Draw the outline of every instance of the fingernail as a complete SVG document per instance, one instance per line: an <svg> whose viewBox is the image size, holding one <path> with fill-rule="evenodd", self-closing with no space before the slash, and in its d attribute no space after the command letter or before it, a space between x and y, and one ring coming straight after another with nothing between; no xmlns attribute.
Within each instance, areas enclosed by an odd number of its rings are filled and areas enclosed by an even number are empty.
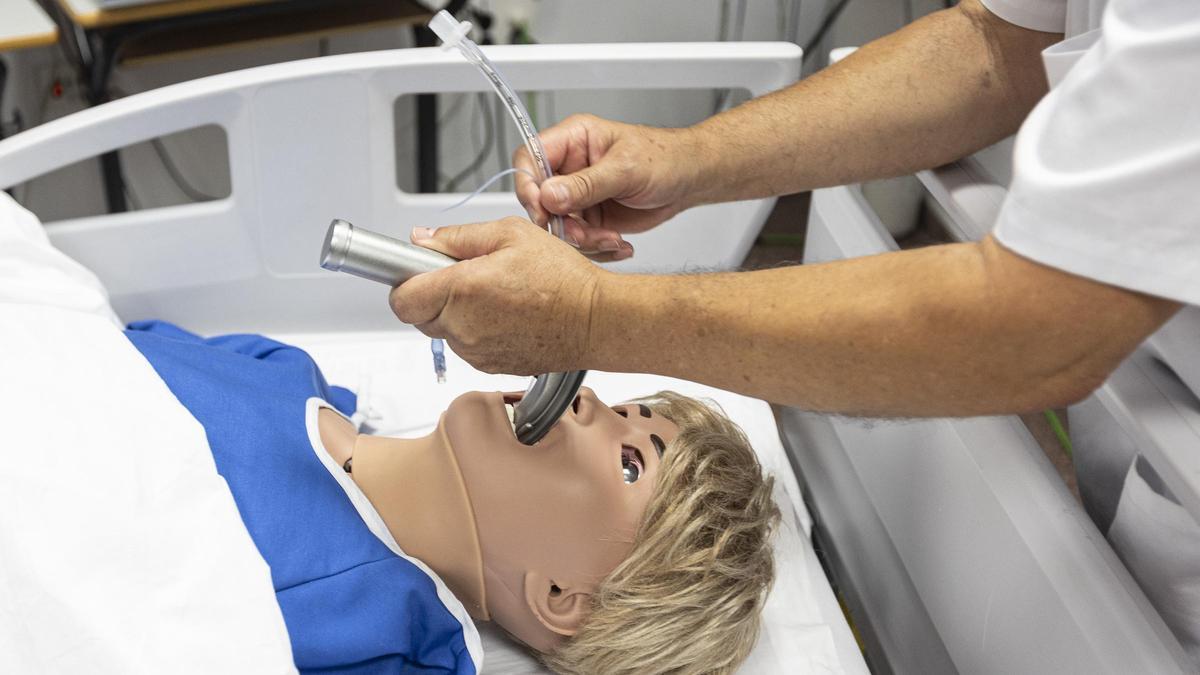
<svg viewBox="0 0 1200 675"><path fill-rule="evenodd" d="M615 240L601 240L597 245L598 250L604 252L614 252L620 250L622 242Z"/></svg>
<svg viewBox="0 0 1200 675"><path fill-rule="evenodd" d="M635 254L632 248L622 248L612 254L614 260L624 260L630 258Z"/></svg>
<svg viewBox="0 0 1200 675"><path fill-rule="evenodd" d="M573 234L567 233L567 238L569 243L576 248L580 248L580 244L577 238Z"/></svg>
<svg viewBox="0 0 1200 675"><path fill-rule="evenodd" d="M428 227L413 227L411 236L413 240L423 240L432 238L434 230Z"/></svg>

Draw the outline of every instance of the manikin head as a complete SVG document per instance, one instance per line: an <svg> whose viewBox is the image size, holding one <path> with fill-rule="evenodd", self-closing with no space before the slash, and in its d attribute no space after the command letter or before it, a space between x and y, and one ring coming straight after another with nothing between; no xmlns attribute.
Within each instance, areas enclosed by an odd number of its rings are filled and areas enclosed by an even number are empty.
<svg viewBox="0 0 1200 675"><path fill-rule="evenodd" d="M353 475L404 550L432 567L476 618L492 620L518 640L542 653L545 662L559 673L730 672L747 656L756 639L761 608L774 575L770 535L779 514L771 498L772 480L764 478L752 449L738 427L706 404L668 392L609 408L585 388L557 425L537 445L525 446L516 439L504 408L505 394L468 393L452 402L433 434L413 440L359 435L351 423L329 410L321 426L322 440L340 465L353 456Z"/></svg>
<svg viewBox="0 0 1200 675"><path fill-rule="evenodd" d="M456 461L474 514L482 560L487 609L492 619L517 639L546 655L547 662L559 672L655 672L682 668L699 672L731 670L748 652L757 634L759 611L774 574L770 535L777 516L770 488L742 432L721 414L697 401L666 392L650 399L609 407L585 387L562 419L536 446L525 446L516 439L504 408L504 394L469 393L453 401L441 425Z"/></svg>
<svg viewBox="0 0 1200 675"><path fill-rule="evenodd" d="M606 406L586 387L559 421L534 447L521 444L512 432L501 394L469 393L454 400L442 418L447 440L456 458L475 517L482 560L488 610L494 620L520 641L544 653L553 649L563 637L573 635L590 609L592 596L602 580L629 554L646 506L653 494L661 451L679 435L677 425L643 405Z"/></svg>

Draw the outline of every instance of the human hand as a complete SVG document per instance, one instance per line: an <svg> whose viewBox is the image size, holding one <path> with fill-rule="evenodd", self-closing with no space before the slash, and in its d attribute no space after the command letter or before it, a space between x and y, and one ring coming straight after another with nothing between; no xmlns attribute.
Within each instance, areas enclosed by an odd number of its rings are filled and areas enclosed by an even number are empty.
<svg viewBox="0 0 1200 675"><path fill-rule="evenodd" d="M577 242L581 251L597 260L619 260L633 256L633 249L620 235L647 231L692 205L686 200L696 180L699 154L692 132L686 129L668 129L620 123L589 115L574 115L541 133L548 161L555 175L540 186L530 175L540 175L532 157L523 146L514 153L513 164L517 169L516 194L536 224L544 225L552 214L563 215L566 233Z"/></svg>
<svg viewBox="0 0 1200 675"><path fill-rule="evenodd" d="M587 350L587 327L594 295L605 272L563 242L523 218L510 217L498 221L440 228L431 233L427 228L414 228L412 242L462 260L448 268L419 275L392 290L389 301L396 316L432 337L445 338L455 352L480 371L524 375L580 369Z"/></svg>

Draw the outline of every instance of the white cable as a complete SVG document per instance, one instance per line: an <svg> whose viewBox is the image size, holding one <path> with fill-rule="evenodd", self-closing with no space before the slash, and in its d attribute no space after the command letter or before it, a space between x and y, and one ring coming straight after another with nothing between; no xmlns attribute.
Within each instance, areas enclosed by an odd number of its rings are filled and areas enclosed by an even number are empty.
<svg viewBox="0 0 1200 675"><path fill-rule="evenodd" d="M488 188L498 180L506 176L516 173L523 173L536 181L537 177L529 171L521 168L510 168L494 175L472 192L456 203L441 210L443 213L462 206Z"/></svg>

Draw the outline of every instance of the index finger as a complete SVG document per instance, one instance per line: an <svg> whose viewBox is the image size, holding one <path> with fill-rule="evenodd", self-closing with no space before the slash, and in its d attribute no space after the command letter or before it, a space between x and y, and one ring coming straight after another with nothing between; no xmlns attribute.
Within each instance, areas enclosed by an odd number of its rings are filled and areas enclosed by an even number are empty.
<svg viewBox="0 0 1200 675"><path fill-rule="evenodd" d="M540 200L540 188L538 182L532 177L540 174L540 168L536 166L526 148L522 146L514 152L512 161L513 167L518 170L515 176L514 191L519 201L526 210L531 220L540 226L544 226L550 215L542 206Z"/></svg>
<svg viewBox="0 0 1200 675"><path fill-rule="evenodd" d="M587 165L585 158L581 161L579 152L571 152L577 141L579 123L572 120L565 120L539 133L551 174L569 173ZM514 151L512 159L513 168L518 169L514 183L516 195L529 214L532 221L543 226L549 218L549 213L540 203L539 179L532 178L543 176L543 167L539 166L523 144ZM583 135L586 139L586 130Z"/></svg>

